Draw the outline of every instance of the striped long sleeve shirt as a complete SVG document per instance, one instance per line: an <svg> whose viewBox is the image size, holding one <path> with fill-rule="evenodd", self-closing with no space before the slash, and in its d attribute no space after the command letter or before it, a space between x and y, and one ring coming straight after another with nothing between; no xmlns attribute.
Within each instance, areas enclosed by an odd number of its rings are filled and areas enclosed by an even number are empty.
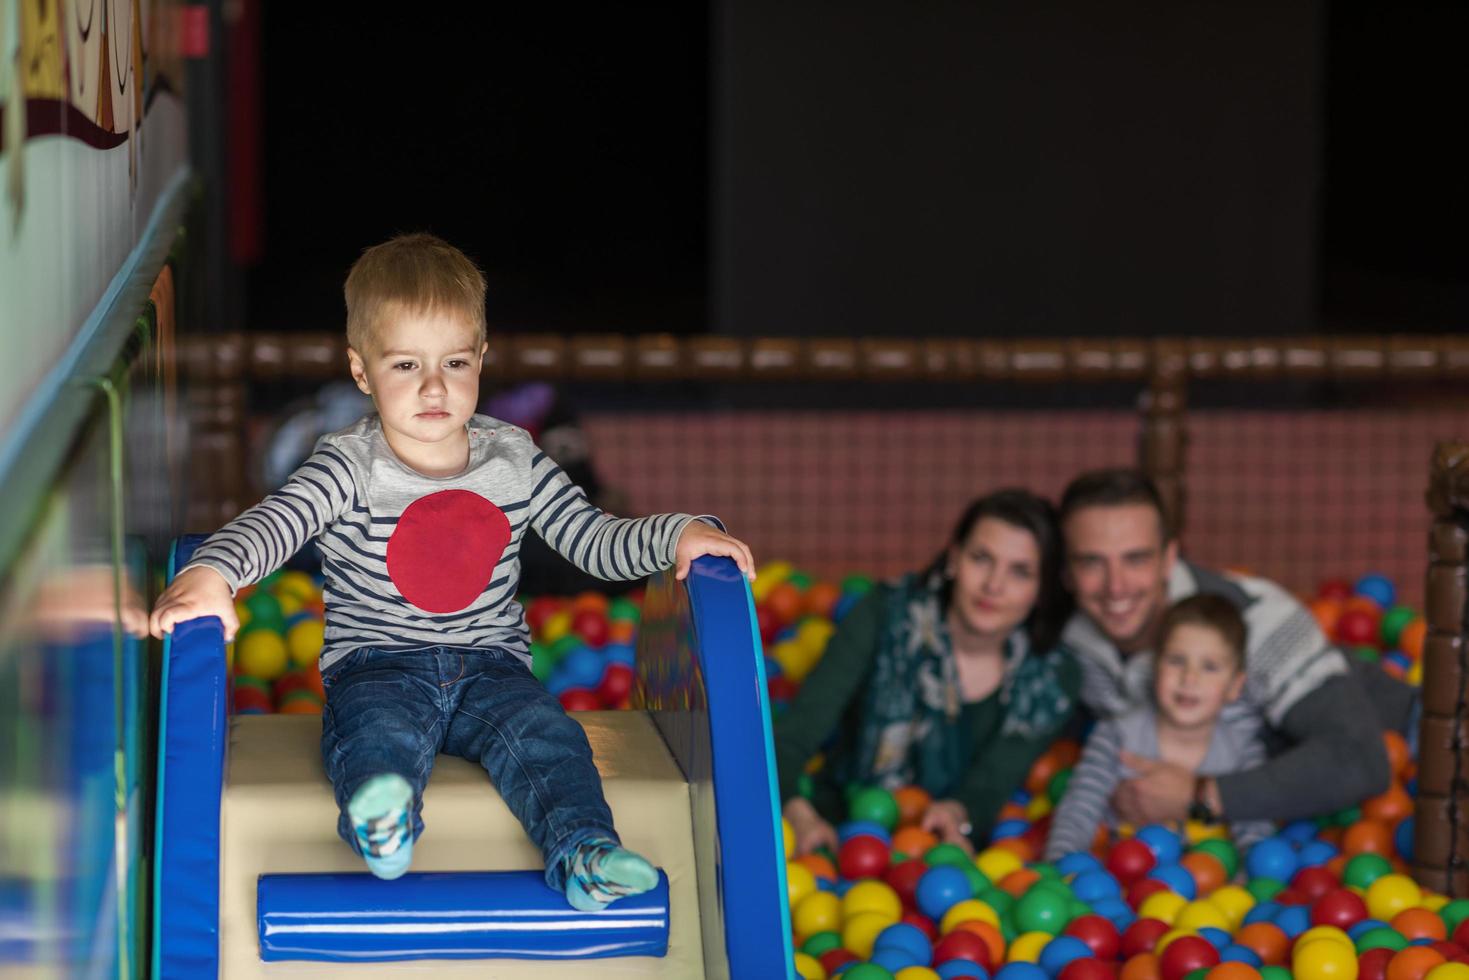
<svg viewBox="0 0 1469 980"><path fill-rule="evenodd" d="M308 540L316 538L322 555L326 617L321 669L360 646L409 647L443 645L504 648L529 664L529 635L515 594L519 579L519 551L528 528L586 573L610 580L632 580L673 565L677 540L693 516L671 513L636 519L615 518L596 508L522 428L479 414L469 420L469 465L450 478L426 477L401 463L388 445L376 414L341 431L322 438L311 457L277 490L215 533L197 550L188 567L207 566L222 574L233 591L258 581L286 562Z"/></svg>
<svg viewBox="0 0 1469 980"><path fill-rule="evenodd" d="M1149 759L1160 759L1156 710L1149 705L1115 718L1098 722L1087 739L1083 752L1053 817L1044 857L1049 862L1074 852L1089 852L1099 825L1117 825L1109 802L1119 783L1135 775L1124 767L1119 758L1124 751ZM1237 701L1227 706L1216 722L1208 750L1197 771L1200 776L1216 777L1259 766L1266 760L1265 748L1259 738L1259 718L1249 706ZM1264 821L1234 822L1229 827L1236 844L1243 848L1273 833L1273 825Z"/></svg>

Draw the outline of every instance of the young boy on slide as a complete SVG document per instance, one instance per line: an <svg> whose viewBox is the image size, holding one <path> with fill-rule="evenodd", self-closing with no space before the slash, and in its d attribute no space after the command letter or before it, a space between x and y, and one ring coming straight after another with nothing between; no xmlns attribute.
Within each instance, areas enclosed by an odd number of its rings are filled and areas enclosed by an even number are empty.
<svg viewBox="0 0 1469 980"><path fill-rule="evenodd" d="M1245 684L1246 627L1239 613L1226 598L1201 593L1181 600L1166 610L1159 628L1160 645L1154 672L1153 702L1115 718L1099 721L1088 738L1083 753L1054 816L1045 852L1047 862L1074 852L1088 852L1100 824L1117 824L1109 802L1119 781L1130 777L1120 758L1125 751L1143 759L1168 761L1210 778L1262 765L1266 752L1258 738L1259 716L1238 700ZM1236 843L1243 848L1273 833L1273 825L1263 820L1233 823L1230 828Z"/></svg>
<svg viewBox="0 0 1469 980"><path fill-rule="evenodd" d="M655 885L657 873L644 858L620 847L585 733L530 672L529 636L516 595L521 542L529 529L586 572L611 580L634 580L675 564L681 580L699 555L726 555L750 576L755 566L747 546L703 521L680 513L621 520L596 509L522 429L475 413L486 330L484 277L465 255L435 237L415 233L369 248L354 265L345 283L350 374L378 411L325 438L283 487L212 535L159 599L149 623L155 637L196 616L219 616L230 639L238 628L232 596L276 569L310 538L318 538L325 578L326 628L320 664L326 693L321 750L340 810L338 832L379 878L397 878L409 868L413 843L422 832L421 801L435 755L441 751L482 763L506 803L544 854L546 881L578 909L594 910Z"/></svg>

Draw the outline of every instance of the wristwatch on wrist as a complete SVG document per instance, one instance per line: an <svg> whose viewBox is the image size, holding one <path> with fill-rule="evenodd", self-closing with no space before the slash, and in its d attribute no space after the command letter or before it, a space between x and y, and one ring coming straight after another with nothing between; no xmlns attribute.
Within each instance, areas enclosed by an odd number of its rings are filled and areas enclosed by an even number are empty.
<svg viewBox="0 0 1469 980"><path fill-rule="evenodd" d="M1220 815L1204 800L1204 793L1207 777L1199 776L1195 781L1193 796L1188 812L1189 819L1211 826L1220 822Z"/></svg>

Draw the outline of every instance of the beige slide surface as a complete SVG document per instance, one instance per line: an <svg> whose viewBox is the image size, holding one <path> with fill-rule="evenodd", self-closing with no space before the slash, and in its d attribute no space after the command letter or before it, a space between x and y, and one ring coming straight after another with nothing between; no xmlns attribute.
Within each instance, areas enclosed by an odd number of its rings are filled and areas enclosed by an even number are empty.
<svg viewBox="0 0 1469 980"><path fill-rule="evenodd" d="M264 963L259 959L256 919L256 880L267 873L366 871L361 861L336 834L337 808L320 759L320 719L314 716L248 715L231 719L230 754L222 812L221 881L221 974L223 978L381 976L453 978L650 977L688 979L704 977L689 787L647 714L638 710L572 713L586 730L623 843L666 871L670 881L670 942L666 958L634 957L579 961L443 960L366 964L295 962ZM477 764L440 754L424 798L424 833L414 848L413 871L541 869L541 857Z"/></svg>

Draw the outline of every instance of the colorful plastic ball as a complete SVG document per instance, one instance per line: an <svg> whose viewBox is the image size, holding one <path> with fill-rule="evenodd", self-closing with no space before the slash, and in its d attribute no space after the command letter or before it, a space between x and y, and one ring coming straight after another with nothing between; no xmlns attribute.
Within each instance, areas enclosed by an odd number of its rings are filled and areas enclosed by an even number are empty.
<svg viewBox="0 0 1469 980"><path fill-rule="evenodd" d="M1113 960L1118 956L1121 946L1121 936L1116 926L1106 918L1095 914L1087 914L1073 919L1066 927L1064 935L1076 938L1085 944L1091 951L1090 955L1102 960Z"/></svg>
<svg viewBox="0 0 1469 980"><path fill-rule="evenodd" d="M986 964L990 964L992 960L990 948L985 938L968 930L956 928L945 935L933 946L932 961L937 964L956 959Z"/></svg>
<svg viewBox="0 0 1469 980"><path fill-rule="evenodd" d="M894 980L942 980L939 974L927 967L919 966L910 966L898 971L894 976Z"/></svg>
<svg viewBox="0 0 1469 980"><path fill-rule="evenodd" d="M1380 627L1380 615L1374 615L1361 608L1345 609L1336 622L1336 637L1338 642L1350 646L1369 645L1377 640Z"/></svg>
<svg viewBox="0 0 1469 980"><path fill-rule="evenodd" d="M1221 962L1235 962L1244 963L1257 969L1264 964L1261 957L1253 950L1239 944L1231 943L1220 950Z"/></svg>
<svg viewBox="0 0 1469 980"><path fill-rule="evenodd" d="M289 655L286 643L278 631L262 626L253 626L241 631L235 642L236 649L235 666L237 672L266 680L274 680L286 672L290 665Z"/></svg>
<svg viewBox="0 0 1469 980"><path fill-rule="evenodd" d="M1469 918L1469 899L1457 899L1449 902L1439 909L1438 913L1443 920L1450 934L1454 934L1462 922Z"/></svg>
<svg viewBox="0 0 1469 980"><path fill-rule="evenodd" d="M1363 935L1367 932L1373 929L1384 929L1389 928L1388 924L1376 919L1366 918L1359 922L1348 928L1348 934L1354 943Z"/></svg>
<svg viewBox="0 0 1469 980"><path fill-rule="evenodd" d="M1245 886L1247 892L1255 899L1257 903L1261 903L1272 900L1285 887L1284 883L1276 879L1252 876Z"/></svg>
<svg viewBox="0 0 1469 980"><path fill-rule="evenodd" d="M1132 838L1118 843L1109 854L1106 863L1107 868L1122 884L1129 884L1149 873L1158 863L1153 851L1142 841Z"/></svg>
<svg viewBox="0 0 1469 980"><path fill-rule="evenodd" d="M1396 599L1396 590L1392 581L1385 576L1377 573L1369 573L1359 578L1355 584L1353 591L1355 595L1370 599L1381 608L1385 610L1392 606Z"/></svg>
<svg viewBox="0 0 1469 980"><path fill-rule="evenodd" d="M1182 844L1177 833L1162 825L1153 824L1142 827L1136 834L1136 839L1141 841L1151 849L1158 865L1172 865L1177 863L1182 853Z"/></svg>
<svg viewBox="0 0 1469 980"><path fill-rule="evenodd" d="M1284 963L1290 947L1290 939L1276 924L1265 922L1246 925L1235 934L1234 939L1237 944L1255 953L1265 965L1280 965Z"/></svg>
<svg viewBox="0 0 1469 980"><path fill-rule="evenodd" d="M1354 944L1359 954L1375 948L1387 948L1397 951L1408 947L1408 940L1400 934L1388 927L1383 927L1369 930L1357 937Z"/></svg>
<svg viewBox="0 0 1469 980"><path fill-rule="evenodd" d="M874 947L869 963L882 967L893 974L910 966L927 966L927 959L920 961L905 949L896 948L878 949Z"/></svg>
<svg viewBox="0 0 1469 980"><path fill-rule="evenodd" d="M1246 860L1246 871L1252 879L1264 878L1282 882L1291 880L1298 868L1294 850L1288 842L1272 836L1258 842L1249 851Z"/></svg>
<svg viewBox="0 0 1469 980"><path fill-rule="evenodd" d="M1188 903L1179 912L1174 923L1175 928L1185 929L1202 933L1206 929L1221 931L1227 939L1230 922L1226 913L1208 900L1196 900Z"/></svg>
<svg viewBox="0 0 1469 980"><path fill-rule="evenodd" d="M1282 907L1275 917L1275 924L1290 937L1294 939L1310 929L1309 909L1303 905Z"/></svg>
<svg viewBox="0 0 1469 980"><path fill-rule="evenodd" d="M594 691L579 687L571 687L561 692L558 699L566 711L591 711L601 709L602 701Z"/></svg>
<svg viewBox="0 0 1469 980"><path fill-rule="evenodd" d="M932 866L944 866L963 867L971 864L971 857L958 845L946 843L940 843L929 849L923 856L924 860Z"/></svg>
<svg viewBox="0 0 1469 980"><path fill-rule="evenodd" d="M1314 901L1338 888L1340 883L1336 876L1324 867L1319 866L1301 867L1292 880L1290 889L1300 894L1310 901Z"/></svg>
<svg viewBox="0 0 1469 980"><path fill-rule="evenodd" d="M1225 885L1209 893L1208 900L1223 911L1229 919L1231 930L1238 929L1256 902L1253 896L1245 889L1237 885Z"/></svg>
<svg viewBox="0 0 1469 980"><path fill-rule="evenodd" d="M973 980L983 980L988 975L982 964L967 960L957 959L947 961L938 965L934 970L942 980L961 980L961 978L973 978Z"/></svg>
<svg viewBox="0 0 1469 980"><path fill-rule="evenodd" d="M1162 891L1149 896L1138 908L1138 914L1145 919L1154 919L1167 923L1171 928L1188 900L1182 896L1168 891Z"/></svg>
<svg viewBox="0 0 1469 980"><path fill-rule="evenodd" d="M932 959L933 947L927 936L917 926L904 922L900 922L889 926L878 935L874 944L874 950L893 948L901 949L911 955L917 963L927 964Z"/></svg>
<svg viewBox="0 0 1469 980"><path fill-rule="evenodd" d="M1422 908L1408 908L1400 912L1391 919L1390 926L1411 942L1415 940L1425 939L1440 941L1447 939L1448 931L1442 918L1437 914Z"/></svg>
<svg viewBox="0 0 1469 980"><path fill-rule="evenodd" d="M1345 889L1339 889L1323 895L1311 906L1310 919L1313 925L1328 925L1343 929L1348 929L1367 918L1368 910L1365 902L1355 893Z"/></svg>
<svg viewBox="0 0 1469 980"><path fill-rule="evenodd" d="M1413 857L1413 851L1415 822L1414 817L1410 816L1399 821L1394 831L1394 846L1399 856L1405 861L1411 861Z"/></svg>
<svg viewBox="0 0 1469 980"><path fill-rule="evenodd" d="M1396 955L1396 951L1389 948L1378 947L1361 954L1358 958L1358 980L1386 980L1386 974L1388 966L1392 959Z"/></svg>
<svg viewBox="0 0 1469 980"><path fill-rule="evenodd" d="M806 938L805 942L801 944L801 951L813 957L818 958L829 950L842 947L840 934L834 931L826 931L813 934Z"/></svg>
<svg viewBox="0 0 1469 980"><path fill-rule="evenodd" d="M1446 962L1430 969L1425 975L1424 980L1469 980L1469 966L1461 962Z"/></svg>
<svg viewBox="0 0 1469 980"><path fill-rule="evenodd" d="M1069 898L1049 888L1033 887L1018 901L1014 911L1016 927L1025 932L1044 932L1055 936L1062 932L1068 922Z"/></svg>
<svg viewBox="0 0 1469 980"><path fill-rule="evenodd" d="M803 980L826 980L827 976L826 970L816 958L803 952L797 951L794 955L794 967L796 975Z"/></svg>
<svg viewBox="0 0 1469 980"><path fill-rule="evenodd" d="M796 933L801 936L811 936L817 933L838 931L842 918L841 900L834 893L823 891L817 891L805 897L793 910L793 925Z"/></svg>
<svg viewBox="0 0 1469 980"><path fill-rule="evenodd" d="M1300 980L1355 980L1358 966L1355 952L1348 946L1330 939L1318 939L1298 944L1293 951L1291 967L1293 976Z"/></svg>
<svg viewBox="0 0 1469 980"><path fill-rule="evenodd" d="M1058 976L1057 980L1116 980L1116 967L1113 963L1089 958L1076 960L1067 964Z"/></svg>
<svg viewBox="0 0 1469 980"><path fill-rule="evenodd" d="M262 682L248 683L240 683L246 678L236 678L232 694L232 705L234 714L240 715L273 713L273 705L269 691Z"/></svg>
<svg viewBox="0 0 1469 980"><path fill-rule="evenodd" d="M1012 852L991 847L980 853L974 860L974 864L993 882L998 882L1010 873L1023 867L1023 862L1017 855Z"/></svg>
<svg viewBox="0 0 1469 980"><path fill-rule="evenodd" d="M1380 641L1384 647L1389 648L1396 646L1405 627L1417 617L1416 612L1410 607L1399 605L1392 608L1383 615L1380 625Z"/></svg>
<svg viewBox="0 0 1469 980"><path fill-rule="evenodd" d="M620 663L610 663L606 667L600 681L594 691L605 706L612 707L618 706L631 694L635 680L635 673L632 668Z"/></svg>
<svg viewBox="0 0 1469 980"><path fill-rule="evenodd" d="M1367 888L1366 903L1371 916L1390 922L1395 915L1403 910L1418 905L1422 899L1422 892L1416 882L1404 875L1394 873L1379 877Z"/></svg>
<svg viewBox="0 0 1469 980"><path fill-rule="evenodd" d="M837 828L839 843L843 843L857 836L870 836L890 846L891 842L891 836L888 830L880 824L869 821L850 820L841 824Z"/></svg>
<svg viewBox="0 0 1469 980"><path fill-rule="evenodd" d="M1038 932L1026 932L1019 935L1010 943L1008 951L1008 959L1012 962L1024 962L1037 963L1042 950L1055 938L1050 933Z"/></svg>
<svg viewBox="0 0 1469 980"><path fill-rule="evenodd" d="M841 875L849 879L873 878L882 876L889 866L890 853L887 845L875 837L863 833L849 838L840 847L837 859L838 868Z"/></svg>
<svg viewBox="0 0 1469 980"><path fill-rule="evenodd" d="M1339 853L1337 848L1325 841L1317 840L1310 840L1301 844L1297 854L1298 868L1303 868L1325 865Z"/></svg>
<svg viewBox="0 0 1469 980"><path fill-rule="evenodd" d="M1159 957L1159 964L1162 980L1180 980L1191 971L1199 969L1210 969L1220 963L1219 952L1208 941L1196 936L1182 936L1167 945Z"/></svg>
<svg viewBox="0 0 1469 980"><path fill-rule="evenodd" d="M1056 938L1042 950L1038 964L1052 977L1057 976L1065 966L1074 960L1093 957L1093 953L1090 947L1079 938L1064 935Z"/></svg>
<svg viewBox="0 0 1469 980"><path fill-rule="evenodd" d="M1034 963L1020 961L1007 963L994 976L994 980L1049 980L1048 975L1044 969Z"/></svg>
<svg viewBox="0 0 1469 980"><path fill-rule="evenodd" d="M1150 952L1142 952L1127 959L1118 975L1118 980L1158 980L1161 976L1158 957Z"/></svg>
<svg viewBox="0 0 1469 980"><path fill-rule="evenodd" d="M1389 962L1386 975L1389 980L1422 980L1431 969L1445 962L1444 957L1436 951L1424 946L1412 946L1396 953Z"/></svg>
<svg viewBox="0 0 1469 980"><path fill-rule="evenodd" d="M876 823L890 832L897 826L899 815L899 807L890 791L877 787L870 787L862 790L849 801L848 815L852 820Z"/></svg>
<svg viewBox="0 0 1469 980"><path fill-rule="evenodd" d="M318 618L310 617L296 622L287 629L285 640L290 661L297 667L305 667L316 663L321 653L324 635L324 622Z"/></svg>
<svg viewBox="0 0 1469 980"><path fill-rule="evenodd" d="M968 878L960 869L949 866L932 867L919 881L915 894L919 910L935 921L940 920L950 907L962 900L972 897Z"/></svg>
<svg viewBox="0 0 1469 980"><path fill-rule="evenodd" d="M323 701L313 690L299 689L287 693L278 700L277 712L281 714L294 715L308 714L313 715L320 715L323 710Z"/></svg>
<svg viewBox="0 0 1469 980"><path fill-rule="evenodd" d="M1153 869L1146 877L1162 882L1173 892L1188 900L1195 899L1197 892L1197 887L1194 878L1188 871L1176 864L1165 864Z"/></svg>
<svg viewBox="0 0 1469 980"><path fill-rule="evenodd" d="M1140 918L1122 933L1120 951L1122 957L1128 959L1142 953L1150 953L1155 947L1160 938L1169 931L1169 924L1161 920L1146 918Z"/></svg>
<svg viewBox="0 0 1469 980"><path fill-rule="evenodd" d="M1210 969L1205 975L1204 980L1259 980L1260 974L1255 965L1245 961L1231 960L1222 960L1220 964Z"/></svg>
<svg viewBox="0 0 1469 980"><path fill-rule="evenodd" d="M1001 925L1000 917L992 907L976 899L965 899L956 903L947 910L940 921L939 928L940 933L948 934L963 921L982 921L996 927Z"/></svg>
<svg viewBox="0 0 1469 980"><path fill-rule="evenodd" d="M880 965L873 963L860 963L855 963L843 970L837 975L848 980L894 980L892 972Z"/></svg>
<svg viewBox="0 0 1469 980"><path fill-rule="evenodd" d="M875 940L880 933L897 920L897 914L889 915L880 911L860 911L844 916L841 931L843 946L864 960L871 957Z"/></svg>
<svg viewBox="0 0 1469 980"><path fill-rule="evenodd" d="M1074 852L1060 858L1054 865L1057 872L1064 877L1077 876L1085 873L1103 871L1102 864L1093 855L1083 852Z"/></svg>
<svg viewBox="0 0 1469 980"><path fill-rule="evenodd" d="M1093 904L1104 899L1121 897L1122 890L1115 877L1104 869L1079 873L1072 882L1073 894L1080 900L1089 904Z"/></svg>

